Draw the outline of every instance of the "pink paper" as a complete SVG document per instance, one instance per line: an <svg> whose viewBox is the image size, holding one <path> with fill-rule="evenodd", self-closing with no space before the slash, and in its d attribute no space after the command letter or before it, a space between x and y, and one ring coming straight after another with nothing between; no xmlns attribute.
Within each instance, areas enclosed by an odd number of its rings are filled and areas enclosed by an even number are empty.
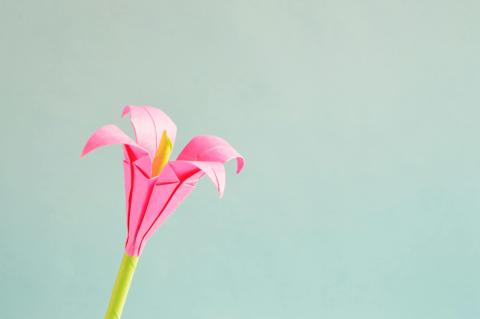
<svg viewBox="0 0 480 319"><path fill-rule="evenodd" d="M244 165L244 159L227 141L215 136L196 136L184 148L177 159L168 163L158 177L150 177L152 161L162 133L165 129L173 144L176 133L176 127L172 120L163 112L150 106L126 106L121 116L131 113L131 123L135 130L136 142L114 125L108 125L100 128L91 135L82 152L81 157L97 148L112 144L122 144L124 148L124 173L127 211L127 238L125 246L126 252L131 256L139 256L148 240L158 228L188 195L194 188L201 177L207 175L222 197L225 186L225 172L223 164L232 159L237 159L237 174L241 171Z"/></svg>

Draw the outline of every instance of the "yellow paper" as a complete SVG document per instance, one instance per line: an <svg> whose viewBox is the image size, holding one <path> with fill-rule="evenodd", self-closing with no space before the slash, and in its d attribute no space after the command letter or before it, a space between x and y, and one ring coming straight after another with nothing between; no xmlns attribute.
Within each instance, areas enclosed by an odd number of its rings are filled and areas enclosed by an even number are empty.
<svg viewBox="0 0 480 319"><path fill-rule="evenodd" d="M152 177L158 176L168 162L172 151L172 144L170 139L167 135L167 132L164 130L153 161L152 166Z"/></svg>

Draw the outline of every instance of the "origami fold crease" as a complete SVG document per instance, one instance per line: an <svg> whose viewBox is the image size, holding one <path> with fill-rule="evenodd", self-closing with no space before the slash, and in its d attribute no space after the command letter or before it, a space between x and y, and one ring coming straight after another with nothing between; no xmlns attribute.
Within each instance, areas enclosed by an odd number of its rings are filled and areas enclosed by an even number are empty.
<svg viewBox="0 0 480 319"><path fill-rule="evenodd" d="M149 238L195 187L201 176L208 175L222 197L225 187L225 173L224 164L231 159L237 159L237 174L241 171L244 165L244 158L227 142L220 137L205 135L197 136L190 140L175 160L169 161L163 168L158 176L153 176L152 165L163 135L167 135L173 147L176 135L176 125L167 115L158 109L148 106L126 106L122 113L122 117L130 113L130 120L134 130L136 140L134 141L115 125L107 125L100 128L93 133L88 140L81 154L83 156L97 148L113 144L122 144L124 151L124 174L127 212L127 239L125 245L126 253L131 256L139 256Z"/></svg>

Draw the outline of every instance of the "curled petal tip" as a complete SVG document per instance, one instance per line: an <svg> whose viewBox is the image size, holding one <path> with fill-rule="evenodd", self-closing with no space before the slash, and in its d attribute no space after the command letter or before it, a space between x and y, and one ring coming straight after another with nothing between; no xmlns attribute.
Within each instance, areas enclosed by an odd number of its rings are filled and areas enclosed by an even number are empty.
<svg viewBox="0 0 480 319"><path fill-rule="evenodd" d="M245 160L243 156L239 155L237 158L237 168L236 173L239 174L240 174L240 173L244 168L245 164Z"/></svg>
<svg viewBox="0 0 480 319"><path fill-rule="evenodd" d="M113 144L120 144L127 145L138 150L138 152L145 154L149 154L142 147L136 144L133 140L117 127L113 125L106 125L101 127L91 134L84 147L82 151L81 156L82 157L92 151L100 147Z"/></svg>
<svg viewBox="0 0 480 319"><path fill-rule="evenodd" d="M130 105L125 105L123 109L121 115L122 118L126 116L130 111Z"/></svg>
<svg viewBox="0 0 480 319"><path fill-rule="evenodd" d="M90 137L86 144L84 146L80 155L80 158L82 158L89 153L94 149L97 148L93 145L92 141L92 137ZM93 137L93 134L92 135Z"/></svg>
<svg viewBox="0 0 480 319"><path fill-rule="evenodd" d="M95 144L95 138L93 133L92 135L84 146L84 147L80 155L80 159L81 158L85 156L98 147L100 147Z"/></svg>

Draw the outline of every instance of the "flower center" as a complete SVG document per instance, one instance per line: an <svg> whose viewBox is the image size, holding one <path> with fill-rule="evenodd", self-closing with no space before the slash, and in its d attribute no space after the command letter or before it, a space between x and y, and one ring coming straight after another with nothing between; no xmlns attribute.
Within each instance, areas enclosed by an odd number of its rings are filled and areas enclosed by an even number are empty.
<svg viewBox="0 0 480 319"><path fill-rule="evenodd" d="M154 158L152 164L152 177L159 176L161 172L168 162L172 151L172 144L170 139L167 134L166 130L164 130Z"/></svg>

